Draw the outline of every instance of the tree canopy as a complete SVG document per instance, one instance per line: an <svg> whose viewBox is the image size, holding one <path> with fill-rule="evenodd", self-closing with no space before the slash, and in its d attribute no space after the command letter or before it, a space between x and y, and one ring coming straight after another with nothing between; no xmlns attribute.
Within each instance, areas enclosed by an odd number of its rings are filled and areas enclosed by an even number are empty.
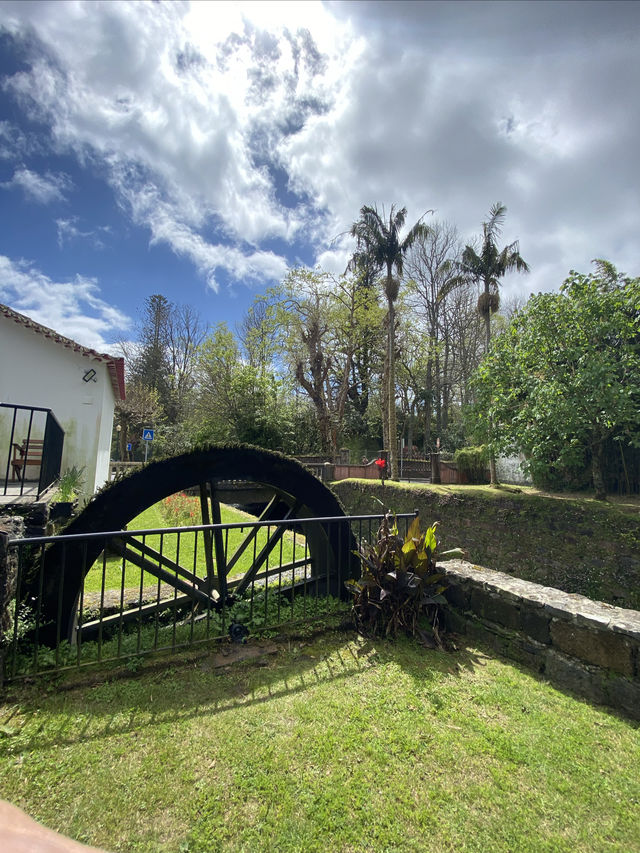
<svg viewBox="0 0 640 853"><path fill-rule="evenodd" d="M606 442L612 438L630 445L640 446L640 279L624 277L608 262L596 260L596 271L587 275L572 271L558 293L545 293L532 296L523 310L517 313L505 331L494 340L493 346L478 368L475 383L477 402L475 412L478 422L493 422L492 447L494 452L520 450L526 455L528 469L538 481L549 480L558 473L565 475L589 464L596 496L604 499L603 455Z"/></svg>

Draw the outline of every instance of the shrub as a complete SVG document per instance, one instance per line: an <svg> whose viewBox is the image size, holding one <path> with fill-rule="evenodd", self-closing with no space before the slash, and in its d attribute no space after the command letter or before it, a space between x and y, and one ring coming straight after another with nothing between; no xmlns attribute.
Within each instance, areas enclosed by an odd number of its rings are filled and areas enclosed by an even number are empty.
<svg viewBox="0 0 640 853"><path fill-rule="evenodd" d="M363 543L360 548L361 576L359 580L350 580L345 583L353 596L352 613L357 630L367 636L396 636L400 630L412 636L417 636L430 645L441 645L438 629L438 606L447 602L442 593L446 587L442 584L443 575L437 571L434 556L437 546L434 524L422 535L419 519L414 519L404 540L399 536L396 522L388 513L380 525L376 544Z"/></svg>
<svg viewBox="0 0 640 853"><path fill-rule="evenodd" d="M487 473L487 467L489 458L488 449L483 445L475 447L473 446L464 447L457 450L454 455L454 461L456 462L458 471L460 475L465 475L468 483L475 484L488 482Z"/></svg>

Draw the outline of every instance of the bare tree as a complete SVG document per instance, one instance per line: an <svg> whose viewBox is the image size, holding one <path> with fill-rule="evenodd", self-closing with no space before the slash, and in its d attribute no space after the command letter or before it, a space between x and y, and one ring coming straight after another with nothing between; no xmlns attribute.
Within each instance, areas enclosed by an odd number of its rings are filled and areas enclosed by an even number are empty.
<svg viewBox="0 0 640 853"><path fill-rule="evenodd" d="M337 279L326 273L297 268L290 271L282 286L273 292L274 303L277 307L278 322L282 334L281 346L299 385L307 395L315 408L323 452L334 454L337 450L342 430L352 373L353 357L357 342L358 310L360 297L355 279L341 277Z"/></svg>
<svg viewBox="0 0 640 853"><path fill-rule="evenodd" d="M197 357L198 351L206 337L209 328L200 319L195 309L188 305L172 305L167 320L166 338L167 358L170 371L168 380L169 390L169 404L171 411L167 413L170 421L174 422L183 419L188 403L188 398L195 386Z"/></svg>

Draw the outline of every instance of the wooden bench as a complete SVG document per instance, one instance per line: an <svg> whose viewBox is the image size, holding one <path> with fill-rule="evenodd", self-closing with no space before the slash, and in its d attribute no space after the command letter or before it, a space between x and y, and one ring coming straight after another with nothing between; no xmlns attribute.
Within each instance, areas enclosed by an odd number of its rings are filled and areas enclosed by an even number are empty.
<svg viewBox="0 0 640 853"><path fill-rule="evenodd" d="M13 480L17 479L23 482L25 475L27 466L41 466L43 453L44 440L40 439L30 439L27 446L27 441L26 439L20 444L13 443L14 452L11 464L13 471Z"/></svg>

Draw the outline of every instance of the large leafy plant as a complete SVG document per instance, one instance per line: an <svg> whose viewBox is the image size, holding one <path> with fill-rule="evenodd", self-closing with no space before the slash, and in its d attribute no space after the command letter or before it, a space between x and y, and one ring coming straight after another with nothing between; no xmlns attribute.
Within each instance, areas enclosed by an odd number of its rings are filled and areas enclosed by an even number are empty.
<svg viewBox="0 0 640 853"><path fill-rule="evenodd" d="M399 534L395 519L387 513L381 524L375 544L364 543L360 546L361 576L359 580L350 580L345 583L353 596L353 617L357 630L367 636L395 636L401 631L420 638L425 644L441 646L438 624L438 606L445 604L443 575L437 570L434 557L437 548L436 523L422 533L418 516L413 521L404 540Z"/></svg>

